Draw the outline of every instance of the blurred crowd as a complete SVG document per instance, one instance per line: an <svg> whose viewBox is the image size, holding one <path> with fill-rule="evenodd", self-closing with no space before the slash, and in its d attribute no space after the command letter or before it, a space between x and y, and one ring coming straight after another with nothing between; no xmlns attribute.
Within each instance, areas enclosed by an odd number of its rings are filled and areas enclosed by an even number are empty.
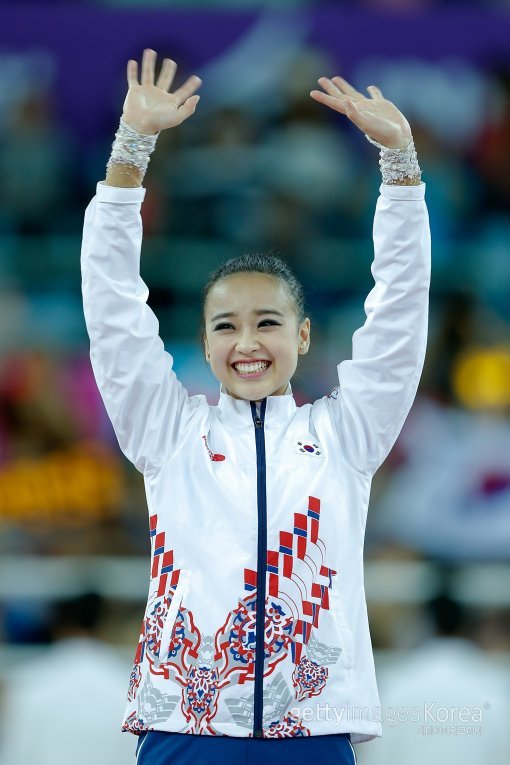
<svg viewBox="0 0 510 765"><path fill-rule="evenodd" d="M411 88L404 67L367 61L353 77L359 88L375 79L410 119L426 184L433 239L433 274L428 352L417 402L389 459L376 477L372 504L377 521L368 527L369 550L395 540L446 557L507 558L504 532L510 532L510 427L510 305L508 298L510 223L509 208L510 64L483 71L463 62L444 67L442 86L437 65L414 61ZM204 391L215 402L219 387L208 371L198 337L200 290L210 270L228 256L247 251L270 250L286 257L304 282L313 329L311 353L302 361L292 385L299 403L324 395L335 383L337 363L350 355L352 332L364 321L363 300L371 287L371 225L379 181L377 152L341 117L315 103L307 94L329 62L317 49L304 47L285 65L278 99L262 108L255 101L219 94L205 86L199 110L182 128L162 133L145 182L143 276L150 288L149 303L159 318L160 333L190 394ZM139 553L145 524L141 484L120 454L91 372L80 297L79 252L83 211L104 171L118 116L94 141L83 144L56 118L51 77L43 85L25 86L2 125L0 149L0 493L0 549L37 553L80 552ZM84 490L95 507L90 516L93 531L70 543L69 526L86 526L86 515L77 498L62 499L67 474L80 466ZM431 515L445 526L443 534L429 531ZM50 535L44 533L49 518L55 523ZM21 478L26 491L12 490ZM107 550L103 525L108 527Z"/></svg>
<svg viewBox="0 0 510 765"><path fill-rule="evenodd" d="M427 360L415 405L392 452L374 480L366 548L367 561L408 560L454 565L476 561L508 563L510 555L510 150L510 58L481 68L458 60L448 68L414 60L408 70L389 61L367 61L352 77L359 89L375 81L410 119L427 192L433 240L433 276ZM161 134L145 181L143 274L167 350L175 357L176 372L191 394L205 392L213 403L220 392L204 361L198 335L201 285L218 262L241 252L270 250L286 257L304 283L312 325L312 346L292 382L298 404L320 397L336 384L336 364L350 356L352 332L364 321L363 301L371 286L371 226L379 182L378 152L340 117L319 106L307 95L330 64L325 55L310 45L298 51L282 77L278 98L264 102L204 93L196 114L181 128ZM103 178L118 115L93 141L83 142L56 116L54 83L49 76L41 86L12 88L20 94L0 122L0 528L0 553L8 557L70 555L149 555L147 512L142 478L121 454L91 373L80 295L79 252L83 213L96 183ZM508 657L510 650L509 601L472 611L470 625L463 624L467 663L459 673L469 673L469 649ZM408 649L417 635L433 634L422 605L407 624L401 608L375 603L371 619L375 649ZM4 586L0 636L7 645L51 643L49 613L32 602L23 609L9 601ZM133 606L128 604L118 615L135 644Z"/></svg>

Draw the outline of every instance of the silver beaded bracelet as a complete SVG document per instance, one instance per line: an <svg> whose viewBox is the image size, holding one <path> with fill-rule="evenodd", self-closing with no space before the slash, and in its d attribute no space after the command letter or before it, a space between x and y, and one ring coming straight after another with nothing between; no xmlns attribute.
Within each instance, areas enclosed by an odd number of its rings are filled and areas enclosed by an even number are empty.
<svg viewBox="0 0 510 765"><path fill-rule="evenodd" d="M392 149L384 146L365 134L368 141L380 149L380 158L379 163L382 175L382 180L384 184L389 184L404 180L406 178L413 178L418 177L421 181L421 170L419 166L415 147L412 137L407 147L400 149Z"/></svg>
<svg viewBox="0 0 510 765"><path fill-rule="evenodd" d="M152 135L141 134L126 124L121 116L119 127L115 135L115 139L112 145L112 152L107 164L107 169L116 164L129 164L139 169L143 176L146 172L151 154L154 150L159 133Z"/></svg>

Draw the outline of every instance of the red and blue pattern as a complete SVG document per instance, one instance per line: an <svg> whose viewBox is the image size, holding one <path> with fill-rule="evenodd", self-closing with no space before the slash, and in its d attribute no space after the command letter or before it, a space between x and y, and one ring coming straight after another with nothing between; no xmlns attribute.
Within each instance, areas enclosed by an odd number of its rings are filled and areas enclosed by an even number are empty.
<svg viewBox="0 0 510 765"><path fill-rule="evenodd" d="M150 518L150 530L153 552L152 564L153 596L146 611L129 686L128 700L135 700L141 681L140 665L147 661L150 674L171 679L181 687L181 710L187 725L183 732L198 734L221 735L213 726L221 691L230 686L254 682L256 625L257 571L245 568L244 577L246 595L228 615L214 636L214 648L209 666L201 665L200 654L203 637L195 624L193 614L180 602L168 645L161 646L164 623L179 581L180 568L174 568L174 551L167 549L165 532L159 532L155 515ZM264 652L264 677L269 677L279 663L289 656L295 666L292 676L294 699L299 701L320 694L326 685L329 670L306 656L306 647L314 629L318 628L321 610L329 610L329 594L336 572L325 564L326 550L319 536L320 500L309 496L307 513L294 513L293 531L280 531L278 550L267 550ZM264 727L264 737L273 738L310 735L299 718L292 715L287 709L279 718ZM136 733L147 729L148 724L133 712L126 720L123 728Z"/></svg>
<svg viewBox="0 0 510 765"><path fill-rule="evenodd" d="M264 738L278 738L301 737L310 736L310 731L304 727L300 719L300 718L289 713L284 716L282 720L270 723L271 724L264 729Z"/></svg>

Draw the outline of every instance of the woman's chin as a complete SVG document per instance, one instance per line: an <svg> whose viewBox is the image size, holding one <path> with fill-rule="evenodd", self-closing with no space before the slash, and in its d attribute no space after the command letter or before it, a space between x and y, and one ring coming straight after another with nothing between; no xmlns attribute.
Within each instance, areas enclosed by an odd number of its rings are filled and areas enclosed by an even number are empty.
<svg viewBox="0 0 510 765"><path fill-rule="evenodd" d="M265 381L255 379L250 383L244 380L242 385L234 383L223 383L228 394L237 399L253 401L258 401L270 396L281 395L286 391L287 385L274 386Z"/></svg>

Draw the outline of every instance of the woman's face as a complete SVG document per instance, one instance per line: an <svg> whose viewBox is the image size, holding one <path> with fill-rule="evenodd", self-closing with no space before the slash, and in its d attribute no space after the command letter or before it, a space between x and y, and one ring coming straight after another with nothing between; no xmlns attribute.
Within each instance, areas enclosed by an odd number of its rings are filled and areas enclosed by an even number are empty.
<svg viewBox="0 0 510 765"><path fill-rule="evenodd" d="M269 396L284 394L297 365L298 354L306 353L309 347L310 323L308 317L299 325L293 301L284 285L276 278L259 272L246 272L231 275L220 280L209 291L205 308L205 323L206 333L204 339L206 357L216 378L221 381L229 394L236 398L257 401Z"/></svg>

